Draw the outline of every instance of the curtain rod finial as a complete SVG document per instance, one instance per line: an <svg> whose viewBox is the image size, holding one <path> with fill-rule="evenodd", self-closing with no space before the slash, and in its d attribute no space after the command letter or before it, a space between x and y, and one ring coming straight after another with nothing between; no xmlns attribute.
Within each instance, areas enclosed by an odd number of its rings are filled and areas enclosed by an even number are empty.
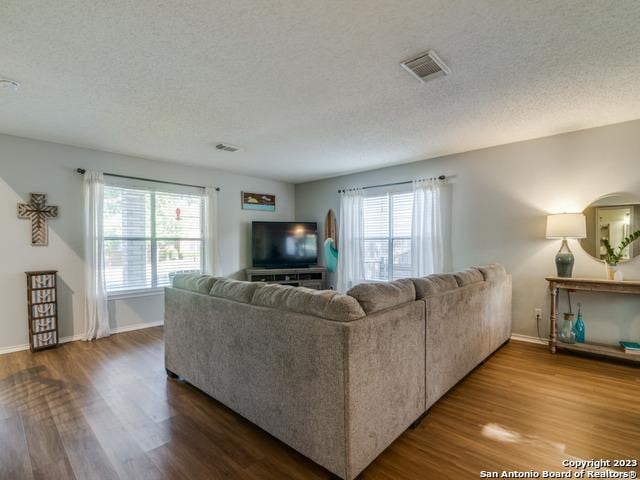
<svg viewBox="0 0 640 480"><path fill-rule="evenodd" d="M84 174L86 171L85 169L81 168L77 168L76 172L80 174Z"/></svg>

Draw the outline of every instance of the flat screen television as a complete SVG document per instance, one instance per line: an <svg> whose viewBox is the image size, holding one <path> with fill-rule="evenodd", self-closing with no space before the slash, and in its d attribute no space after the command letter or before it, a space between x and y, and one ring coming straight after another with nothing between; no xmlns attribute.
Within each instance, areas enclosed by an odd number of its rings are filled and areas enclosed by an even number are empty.
<svg viewBox="0 0 640 480"><path fill-rule="evenodd" d="M261 222L253 221L252 226L252 259L253 267L262 268L291 268L306 267L317 265L318 259L318 245L317 224L313 222Z"/></svg>

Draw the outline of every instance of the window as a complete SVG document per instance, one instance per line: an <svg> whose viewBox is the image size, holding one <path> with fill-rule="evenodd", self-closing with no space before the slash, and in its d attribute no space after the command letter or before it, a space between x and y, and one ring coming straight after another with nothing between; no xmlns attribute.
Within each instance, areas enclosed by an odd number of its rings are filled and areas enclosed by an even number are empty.
<svg viewBox="0 0 640 480"><path fill-rule="evenodd" d="M366 281L386 281L409 277L411 273L411 238L413 203L413 192L400 192L366 197L363 202L364 240L364 273Z"/></svg>
<svg viewBox="0 0 640 480"><path fill-rule="evenodd" d="M127 184L105 185L104 194L104 230L105 274L108 292L116 292L149 289L170 285L170 274L180 271L201 271L204 254L203 230L202 226L203 208L202 192L188 187L176 189L169 185L159 184L146 185L148 182L131 182Z"/></svg>

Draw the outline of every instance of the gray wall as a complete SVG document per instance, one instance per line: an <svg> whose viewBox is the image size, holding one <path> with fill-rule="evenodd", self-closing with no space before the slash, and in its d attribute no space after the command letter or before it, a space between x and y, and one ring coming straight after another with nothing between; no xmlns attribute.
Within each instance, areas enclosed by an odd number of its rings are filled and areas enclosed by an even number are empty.
<svg viewBox="0 0 640 480"><path fill-rule="evenodd" d="M453 176L453 269L492 262L502 262L513 275L514 295L514 333L536 336L535 308L544 308L544 318L541 334L546 337L548 330L548 305L546 276L555 273L554 257L561 241L545 240L545 214L580 211L600 196L615 192L628 192L640 195L640 120L625 123L518 143L297 185L296 190L296 220L323 222L328 208L339 210L338 187L363 186L445 174ZM640 298L600 294L574 294L574 302L582 301L588 340L614 343L621 339L640 340ZM569 241L576 256L575 276L604 276L604 267L583 252L577 241ZM640 279L640 259L622 266L628 278ZM563 295L562 311L566 309L566 301Z"/></svg>
<svg viewBox="0 0 640 480"><path fill-rule="evenodd" d="M0 135L0 223L2 230L0 237L0 304L2 308L0 327L0 349L27 344L26 287L24 270L59 269L60 337L70 337L83 332L83 226L82 177L74 171L78 167L107 172L200 185L220 186L220 242L222 269L225 275L239 277L250 261L250 221L255 220L292 220L294 216L294 187L290 184L221 172L216 170L182 166L10 136ZM16 203L27 200L30 192L46 193L50 204L59 205L59 218L49 222L49 247L30 247L30 222L16 218ZM163 295L151 296L110 301L110 320L113 328L124 328L139 324L163 321ZM275 194L277 198L277 212L242 211L240 207L240 190L245 190Z"/></svg>

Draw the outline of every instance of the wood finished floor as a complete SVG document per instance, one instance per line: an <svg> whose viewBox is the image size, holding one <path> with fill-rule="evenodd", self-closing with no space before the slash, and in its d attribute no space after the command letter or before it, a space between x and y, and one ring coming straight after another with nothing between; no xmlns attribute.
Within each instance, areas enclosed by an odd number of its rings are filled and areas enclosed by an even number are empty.
<svg viewBox="0 0 640 480"><path fill-rule="evenodd" d="M160 327L117 335L93 343L73 342L55 350L38 353L21 352L0 356L0 479L327 479L328 472L188 384L166 379L163 364L163 331ZM638 368L565 355L550 356L542 346L510 342L439 401L419 427L404 433L364 471L364 479L476 479L481 470L561 470L562 459L621 458L640 458L640 372Z"/></svg>

